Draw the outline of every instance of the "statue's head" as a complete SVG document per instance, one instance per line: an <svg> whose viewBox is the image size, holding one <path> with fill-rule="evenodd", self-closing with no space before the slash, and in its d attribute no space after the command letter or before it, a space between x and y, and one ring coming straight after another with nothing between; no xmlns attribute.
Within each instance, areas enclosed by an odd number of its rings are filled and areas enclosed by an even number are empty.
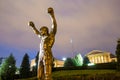
<svg viewBox="0 0 120 80"><path fill-rule="evenodd" d="M49 35L49 31L47 27L45 26L44 26L40 28L40 34L41 36L45 36Z"/></svg>

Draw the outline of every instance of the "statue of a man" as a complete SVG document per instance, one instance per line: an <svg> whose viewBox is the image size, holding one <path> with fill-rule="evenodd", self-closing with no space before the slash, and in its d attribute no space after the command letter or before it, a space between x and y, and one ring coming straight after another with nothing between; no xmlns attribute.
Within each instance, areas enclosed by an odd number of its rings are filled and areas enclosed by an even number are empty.
<svg viewBox="0 0 120 80"><path fill-rule="evenodd" d="M49 80L53 79L51 77L52 68L53 60L52 50L51 49L53 45L55 40L55 36L57 31L57 25L56 20L54 15L54 11L53 8L49 7L51 8L48 8L48 13L50 16L52 20L52 25L50 33L48 29L46 26L41 27L39 31L37 29L32 21L29 22L29 26L30 26L32 27L34 32L37 34L40 39L40 50L39 54L38 67L38 71L37 76L39 80Z"/></svg>

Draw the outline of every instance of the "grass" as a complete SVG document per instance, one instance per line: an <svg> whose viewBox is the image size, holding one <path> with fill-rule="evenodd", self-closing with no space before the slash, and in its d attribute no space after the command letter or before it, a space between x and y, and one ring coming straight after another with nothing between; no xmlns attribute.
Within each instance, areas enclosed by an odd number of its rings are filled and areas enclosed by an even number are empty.
<svg viewBox="0 0 120 80"><path fill-rule="evenodd" d="M118 72L115 70L71 70L67 71L59 71L52 73L53 80L120 80L120 72Z"/></svg>
<svg viewBox="0 0 120 80"><path fill-rule="evenodd" d="M95 75L98 74L96 75L109 74L115 74L117 72L114 70L70 70L68 71L59 71L52 73L52 77L56 79L57 78L64 77L68 77L81 76L91 75Z"/></svg>
<svg viewBox="0 0 120 80"><path fill-rule="evenodd" d="M89 75L98 74L105 74L116 73L116 71L114 70L70 70L66 71L61 71L53 72L52 75L54 77L69 76L76 76L77 75L78 76L83 75L87 75L91 74Z"/></svg>
<svg viewBox="0 0 120 80"><path fill-rule="evenodd" d="M87 78L91 78L90 77L92 78L97 76L98 77L96 78L100 78L104 76L106 78L107 77L111 78L108 80L112 80L113 77L112 77L114 74L114 78L116 76L120 78L120 72L116 72L116 70L67 70L63 71L57 71L52 73L53 80L80 80L82 76L83 77L85 78L85 76L87 80L91 80ZM23 79L15 79L18 80L37 80L37 78L35 77L31 78ZM96 79L98 80L100 79ZM119 80L118 78L117 80Z"/></svg>
<svg viewBox="0 0 120 80"><path fill-rule="evenodd" d="M32 77L32 78L20 79L14 79L17 80L37 80L37 77Z"/></svg>

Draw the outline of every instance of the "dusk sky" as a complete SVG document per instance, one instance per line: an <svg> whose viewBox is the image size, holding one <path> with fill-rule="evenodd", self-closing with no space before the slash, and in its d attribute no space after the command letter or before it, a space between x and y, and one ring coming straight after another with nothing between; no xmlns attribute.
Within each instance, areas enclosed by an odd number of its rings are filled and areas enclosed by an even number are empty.
<svg viewBox="0 0 120 80"><path fill-rule="evenodd" d="M12 52L16 60L17 66L20 66L22 60L25 53L28 53L30 60L34 58L39 50L39 45L40 41L37 35L35 35L31 27L27 26L29 21L33 21L38 29L42 26L46 26L50 29L52 24L51 20L47 12L47 8L49 7L53 7L54 9L56 20L57 20L58 28L56 36L56 40L52 49L54 57L58 59L62 59L64 57L72 57L81 52L82 56L93 50L97 50L108 51L114 54L116 49L117 41L120 37L120 0L0 0L0 57L8 57Z"/></svg>

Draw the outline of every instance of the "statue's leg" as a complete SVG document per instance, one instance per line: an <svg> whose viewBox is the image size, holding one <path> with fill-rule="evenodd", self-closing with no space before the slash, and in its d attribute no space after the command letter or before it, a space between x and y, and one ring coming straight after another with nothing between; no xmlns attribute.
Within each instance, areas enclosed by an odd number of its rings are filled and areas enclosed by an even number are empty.
<svg viewBox="0 0 120 80"><path fill-rule="evenodd" d="M51 77L52 71L52 64L51 66L52 61L50 59L46 59L45 62L44 70L45 76L45 80L52 80L52 75Z"/></svg>
<svg viewBox="0 0 120 80"><path fill-rule="evenodd" d="M45 74L44 73L44 66L42 61L41 70L41 80L44 80L45 75L44 77Z"/></svg>
<svg viewBox="0 0 120 80"><path fill-rule="evenodd" d="M40 61L38 59L38 65L37 72L37 76L38 80L40 79Z"/></svg>
<svg viewBox="0 0 120 80"><path fill-rule="evenodd" d="M38 71L37 76L38 80L43 80L44 76L44 69L43 62L41 60L38 66Z"/></svg>

